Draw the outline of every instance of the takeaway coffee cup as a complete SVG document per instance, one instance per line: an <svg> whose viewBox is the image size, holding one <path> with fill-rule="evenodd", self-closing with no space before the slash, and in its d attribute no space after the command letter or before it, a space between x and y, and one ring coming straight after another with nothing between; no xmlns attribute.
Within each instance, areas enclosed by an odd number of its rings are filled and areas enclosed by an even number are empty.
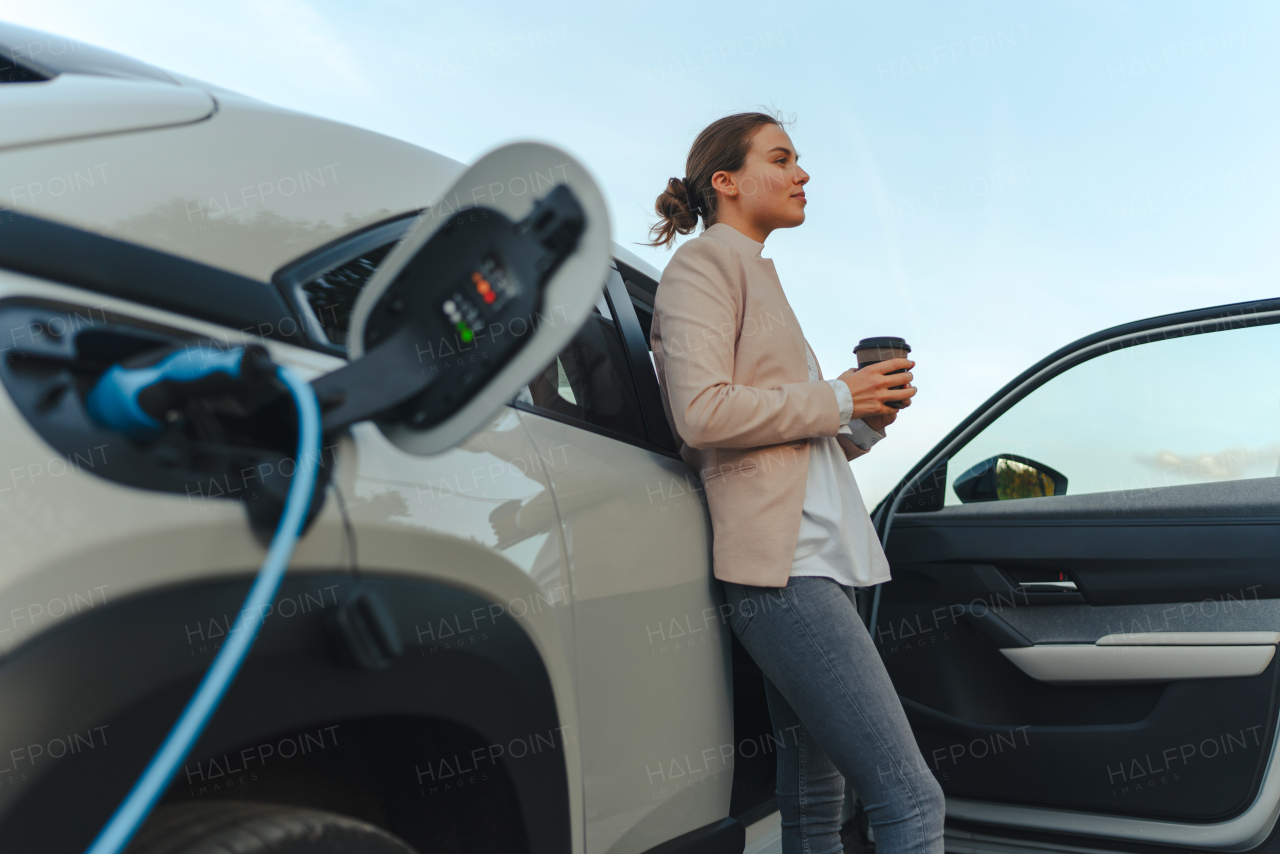
<svg viewBox="0 0 1280 854"><path fill-rule="evenodd" d="M895 358L906 358L911 349L904 339L897 337L873 337L862 339L854 349L859 369L875 363ZM894 408L902 408L902 401L890 401L885 404ZM905 368L888 373L892 374L905 372ZM891 387L900 390L906 386Z"/></svg>

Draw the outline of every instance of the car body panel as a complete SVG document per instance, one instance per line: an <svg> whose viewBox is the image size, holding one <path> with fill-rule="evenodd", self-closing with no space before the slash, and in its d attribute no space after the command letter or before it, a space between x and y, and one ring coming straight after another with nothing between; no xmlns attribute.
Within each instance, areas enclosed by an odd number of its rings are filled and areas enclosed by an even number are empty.
<svg viewBox="0 0 1280 854"><path fill-rule="evenodd" d="M341 235L388 218L427 207L464 169L462 164L400 140L247 99L223 98L211 120L176 127L0 151L3 206L180 256L267 283L277 268ZM49 182L72 174L68 191L55 195ZM92 172L93 182L73 179ZM120 85L164 86L120 81ZM44 188L39 194L26 189L34 185ZM8 88L43 84L11 84Z"/></svg>
<svg viewBox="0 0 1280 854"><path fill-rule="evenodd" d="M564 533L575 615L579 701L587 811L585 816L588 854L638 854L678 834L707 825L729 814L734 739L729 629L718 606L723 600L707 571L711 530L696 479L681 460L533 413L521 413L548 467Z"/></svg>
<svg viewBox="0 0 1280 854"><path fill-rule="evenodd" d="M215 99L201 89L157 82L76 74L62 74L50 80L0 86L0 111L6 118L0 129L0 150L55 141L194 123L210 117L216 109ZM102 179L102 174L77 174L74 169L69 173L55 172L29 184L29 192L37 201L40 195L62 196ZM21 197L19 188L6 188L10 198Z"/></svg>
<svg viewBox="0 0 1280 854"><path fill-rule="evenodd" d="M91 462L113 452L110 446L90 448L69 460L45 444L6 395L0 398L0 472L0 616L0 649L6 655L86 611L166 586L242 576L259 565L265 552L250 530L238 501L218 497L165 494L124 487L93 475ZM564 732L564 760L570 781L577 781L579 765L572 632L559 559L559 534L542 538L548 549L514 548L509 555L487 546L483 536L495 498L539 489L535 464L532 480L514 476L498 481L492 494L477 467L489 472L495 456L461 448L428 458L410 456L391 445L374 426L362 422L336 447L325 448L325 461L336 460L334 482L347 498L362 566L381 572L427 579L476 594L513 612L520 602L533 604L519 620L546 662ZM0 298L35 298L82 306L85 318L120 315L235 346L244 343L244 333L121 300L0 270ZM329 500L295 551L291 573L340 569L351 560L337 503ZM536 464L536 456L514 410L503 407L492 425L469 439L479 448L488 444ZM273 358L311 379L344 363L336 357L281 343L264 341ZM575 839L581 834L581 786L570 785ZM420 478L408 500L404 476ZM443 482L463 485L450 495L442 491Z"/></svg>

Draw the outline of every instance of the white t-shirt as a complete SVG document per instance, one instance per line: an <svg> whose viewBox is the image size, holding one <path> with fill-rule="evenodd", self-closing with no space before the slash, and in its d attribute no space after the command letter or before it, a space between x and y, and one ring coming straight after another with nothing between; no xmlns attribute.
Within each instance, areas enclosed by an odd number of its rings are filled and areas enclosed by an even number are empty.
<svg viewBox="0 0 1280 854"><path fill-rule="evenodd" d="M890 580L889 566L848 462L835 437L810 438L809 466L798 541L790 574L794 576L828 576L845 586L868 586ZM858 447L867 449L884 437L860 419L851 419L853 408L852 395L844 381L830 380L841 409L842 433L848 433ZM819 375L816 360L806 342L806 353L810 381L818 381Z"/></svg>

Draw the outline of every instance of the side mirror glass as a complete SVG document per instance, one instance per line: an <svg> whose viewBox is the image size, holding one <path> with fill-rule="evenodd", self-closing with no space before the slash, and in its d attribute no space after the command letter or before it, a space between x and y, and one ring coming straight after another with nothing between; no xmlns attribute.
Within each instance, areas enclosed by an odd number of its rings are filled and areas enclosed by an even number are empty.
<svg viewBox="0 0 1280 854"><path fill-rule="evenodd" d="M314 381L327 433L361 420L373 419L393 443L414 454L442 453L476 430L569 343L597 300L610 263L611 239L606 203L595 181L573 157L553 147L536 143L517 143L495 150L475 163L436 201L385 259L353 305L348 348L353 360L345 367Z"/></svg>
<svg viewBox="0 0 1280 854"><path fill-rule="evenodd" d="M976 465L957 477L953 487L955 493L962 503L1063 495L1067 493L1067 477L1042 463L1023 457L1011 454L999 454Z"/></svg>

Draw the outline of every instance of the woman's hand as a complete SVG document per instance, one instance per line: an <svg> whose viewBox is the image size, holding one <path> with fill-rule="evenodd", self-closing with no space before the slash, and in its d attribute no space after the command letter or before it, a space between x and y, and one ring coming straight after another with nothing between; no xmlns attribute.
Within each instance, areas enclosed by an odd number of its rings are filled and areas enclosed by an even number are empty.
<svg viewBox="0 0 1280 854"><path fill-rule="evenodd" d="M910 384L913 376L909 371L916 363L906 358L896 358L875 363L860 369L851 369L838 376L849 387L853 400L853 418L862 418L874 429L883 433L882 427L896 418L897 409L887 405L887 401L902 401L902 407L910 406L910 399L918 390ZM882 421L879 426L868 417L884 416L887 420ZM904 373L886 375L897 370L908 370ZM905 384L906 388L896 389L891 387Z"/></svg>
<svg viewBox="0 0 1280 854"><path fill-rule="evenodd" d="M891 414L883 415L872 415L866 416L862 419L867 425L880 434L885 434L887 425L893 423L897 416L897 412L893 411ZM909 405L909 401L908 403L903 405Z"/></svg>

